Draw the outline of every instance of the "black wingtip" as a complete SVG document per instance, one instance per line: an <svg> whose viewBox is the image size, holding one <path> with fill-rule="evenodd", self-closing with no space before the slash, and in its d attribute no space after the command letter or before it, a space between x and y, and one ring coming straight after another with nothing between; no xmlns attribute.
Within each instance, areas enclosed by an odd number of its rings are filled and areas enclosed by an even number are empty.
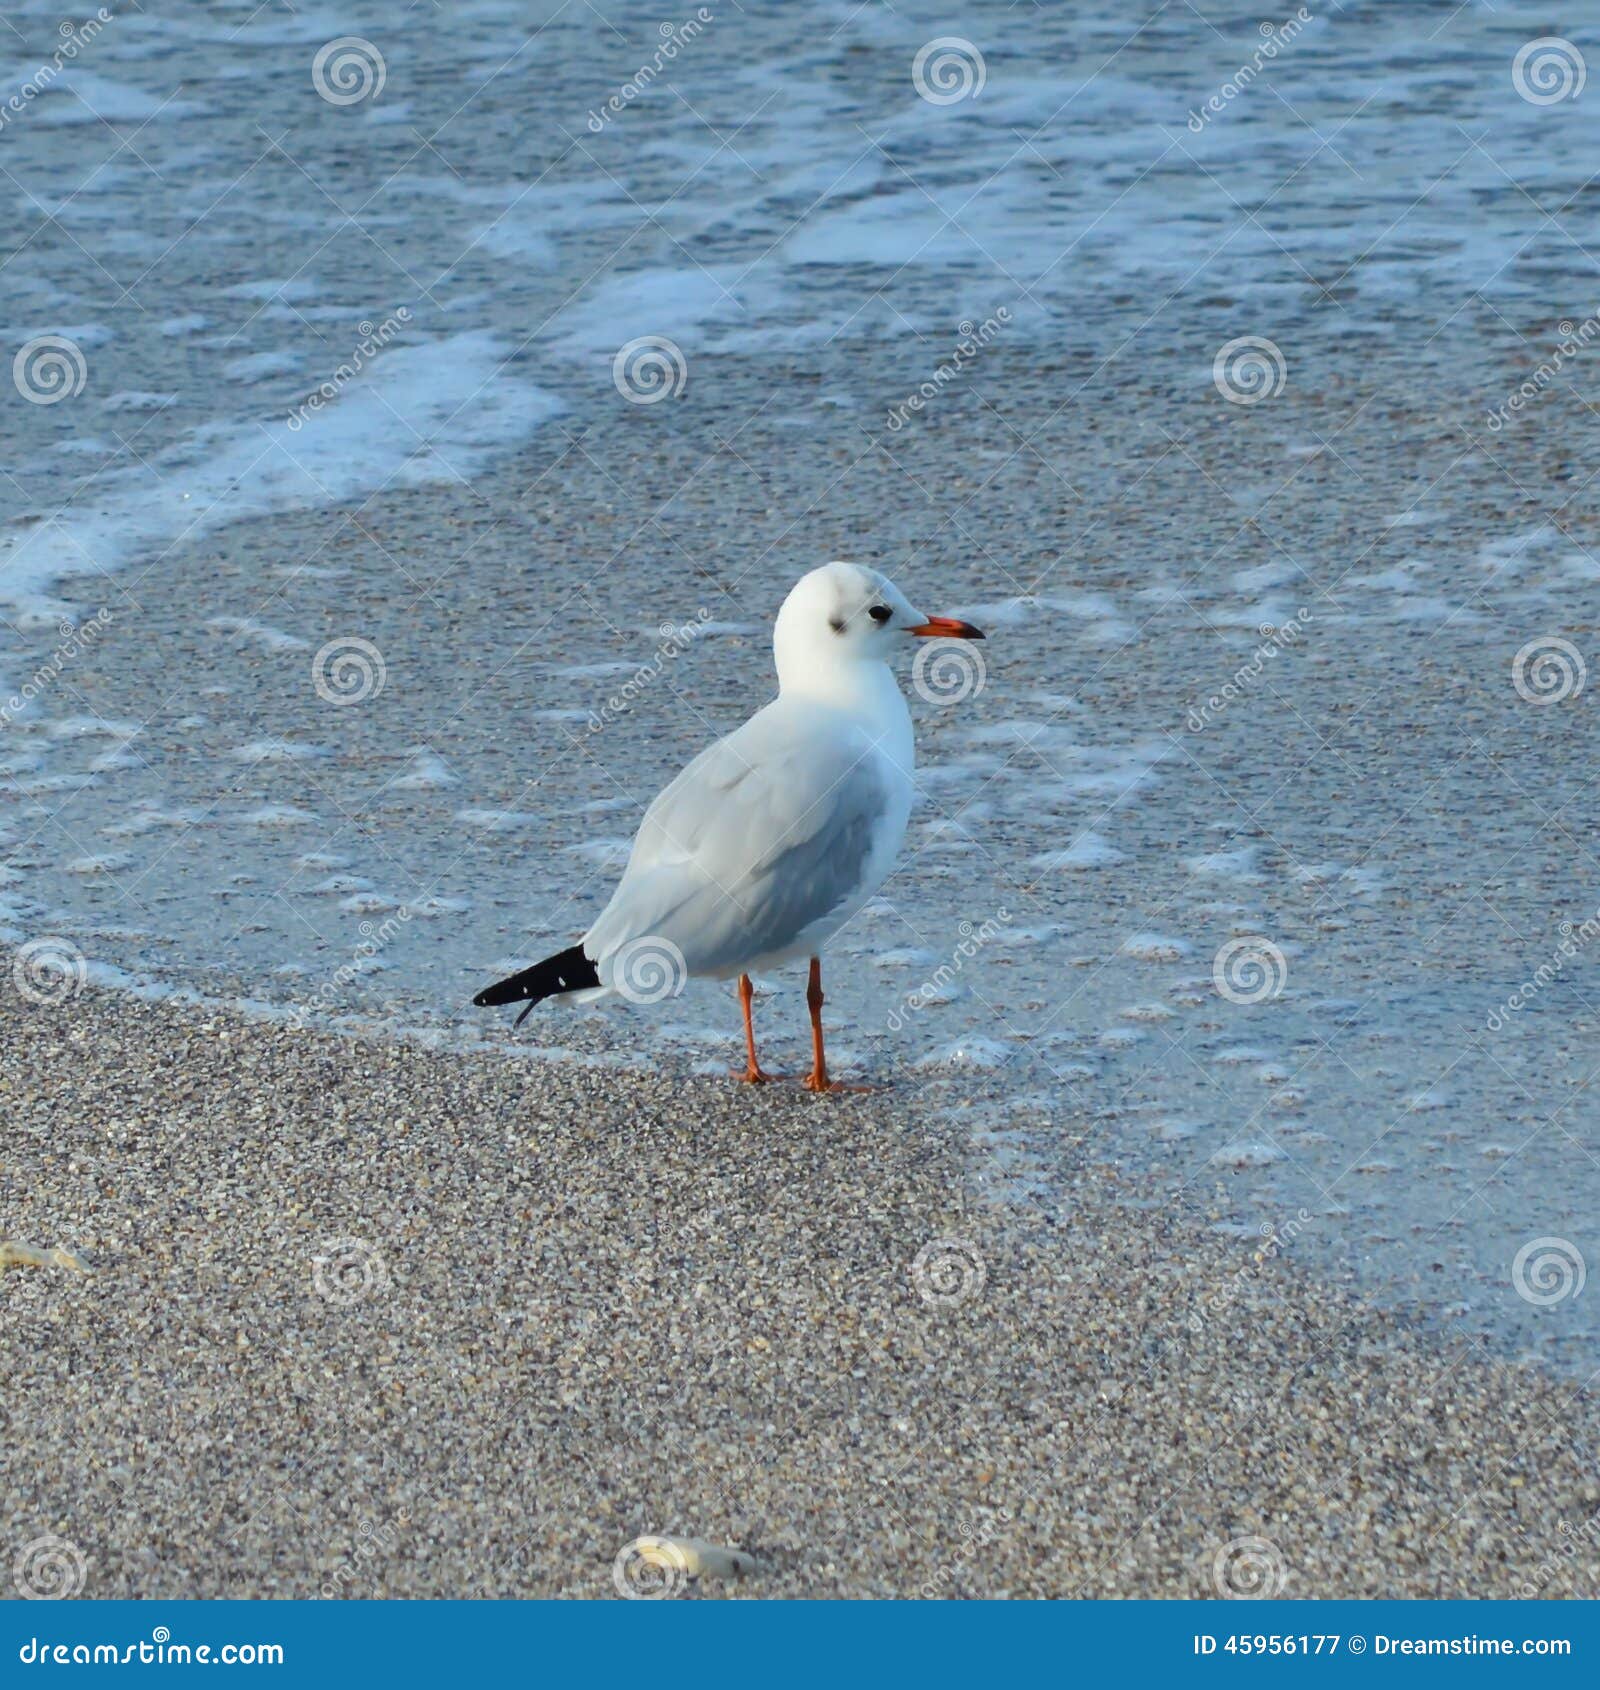
<svg viewBox="0 0 1600 1690"><path fill-rule="evenodd" d="M600 985L596 965L585 955L580 943L479 991L472 1000L474 1007L495 1007L525 1001L527 1005L514 1025L519 1026L534 1006L548 997Z"/></svg>

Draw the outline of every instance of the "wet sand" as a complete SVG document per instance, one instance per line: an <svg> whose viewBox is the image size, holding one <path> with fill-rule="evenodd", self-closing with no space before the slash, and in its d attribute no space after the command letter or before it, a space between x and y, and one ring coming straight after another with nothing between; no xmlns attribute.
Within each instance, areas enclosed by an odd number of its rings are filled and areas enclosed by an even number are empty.
<svg viewBox="0 0 1600 1690"><path fill-rule="evenodd" d="M0 993L0 1234L40 1248L64 1246L86 1265L5 1271L3 1534L20 1546L54 1534L78 1548L85 1596L612 1596L615 1557L639 1533L666 1531L744 1549L758 1564L744 1581L686 1588L767 1596L1187 1596L1256 1588L1288 1597L1572 1595L1594 1587L1595 1405L1586 1392L1486 1358L1477 1342L1421 1331L1299 1271L1293 1249L1219 1235L1202 1209L1180 1214L1080 1141L1061 1171L1059 1202L1026 1225L972 1175L964 1132L895 1092L818 1100L795 1088L439 1054L403 1044L348 1041L84 989L57 1006Z"/></svg>
<svg viewBox="0 0 1600 1690"><path fill-rule="evenodd" d="M573 942L602 906L644 806L684 761L770 695L770 618L799 573L833 556L880 564L928 611L964 612L992 632L973 686L911 691L922 789L897 873L829 955L839 1071L899 1082L1057 1206L1054 1166L1082 1134L1171 1194L1251 1233L1307 1211L1304 1264L1582 1381L1600 1352L1600 1298L1533 1303L1513 1287L1521 1252L1551 1239L1576 1269L1600 1195L1592 1119L1600 786L1590 780L1600 514L1594 460L1594 283L1580 222L1600 105L1515 86L1515 54L1551 21L1529 6L1324 9L1224 111L1206 104L1261 40L1256 15L975 5L963 19L985 86L949 105L918 86L916 53L952 22L936 6L772 8L720 15L624 113L605 105L660 41L658 13L482 2L459 18L372 8L368 96L331 103L313 79L320 25L269 7L216 28L130 11L88 45L82 98L64 80L5 128L20 211L5 255L10 350L64 338L81 359L59 402L0 406L0 941L55 944L91 974L472 1046L500 1029L467 1006L478 984ZM681 1000L622 1023L532 1021L524 1045L692 1073L725 1060L726 998L693 981ZM664 353L675 378L653 395L618 374L641 343ZM41 56L60 40L56 11L28 0L8 12ZM794 1061L800 1020L776 1022L774 1057ZM1265 964L1222 990L1224 959Z"/></svg>

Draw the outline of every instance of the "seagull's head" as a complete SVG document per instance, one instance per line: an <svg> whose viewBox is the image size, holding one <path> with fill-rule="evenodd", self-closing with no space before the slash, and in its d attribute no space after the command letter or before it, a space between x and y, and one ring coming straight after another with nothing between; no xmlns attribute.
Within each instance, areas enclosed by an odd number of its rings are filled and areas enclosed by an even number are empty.
<svg viewBox="0 0 1600 1690"><path fill-rule="evenodd" d="M981 631L968 623L950 617L927 616L913 607L895 584L876 570L851 562L832 562L809 572L791 590L779 612L774 634L774 652L781 685L787 686L847 664L889 661L910 637L939 637L972 640L985 638Z"/></svg>

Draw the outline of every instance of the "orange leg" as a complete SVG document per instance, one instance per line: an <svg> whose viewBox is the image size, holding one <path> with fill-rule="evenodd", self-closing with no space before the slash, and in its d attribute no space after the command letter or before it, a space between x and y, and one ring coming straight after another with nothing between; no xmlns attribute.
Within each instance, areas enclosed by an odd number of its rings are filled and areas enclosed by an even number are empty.
<svg viewBox="0 0 1600 1690"><path fill-rule="evenodd" d="M757 1057L752 1013L753 987L749 976L743 973L738 980L738 994L742 1006L747 1050L747 1066L742 1077L747 1083L757 1084L766 1083L775 1077L766 1073L760 1068Z"/></svg>
<svg viewBox="0 0 1600 1690"><path fill-rule="evenodd" d="M806 998L811 1017L813 1049L813 1071L802 1080L807 1089L825 1091L831 1089L826 1067L821 1011L824 1001L820 972L820 959L814 956L810 962L809 977Z"/></svg>
<svg viewBox="0 0 1600 1690"><path fill-rule="evenodd" d="M821 984L820 959L814 956L811 960L806 998L811 1018L813 1046L813 1069L802 1081L806 1088L818 1092L841 1091L870 1091L876 1088L831 1080L827 1072L821 1011L825 1000Z"/></svg>

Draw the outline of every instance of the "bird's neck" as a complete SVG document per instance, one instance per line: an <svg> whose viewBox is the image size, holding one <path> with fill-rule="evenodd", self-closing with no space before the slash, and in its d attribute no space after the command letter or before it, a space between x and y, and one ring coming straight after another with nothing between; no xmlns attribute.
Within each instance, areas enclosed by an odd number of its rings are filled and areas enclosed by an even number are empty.
<svg viewBox="0 0 1600 1690"><path fill-rule="evenodd" d="M896 677L886 664L872 662L817 666L804 672L780 674L780 697L788 703L813 703L849 716L879 744L885 753L910 776L914 767L914 740L910 715Z"/></svg>

